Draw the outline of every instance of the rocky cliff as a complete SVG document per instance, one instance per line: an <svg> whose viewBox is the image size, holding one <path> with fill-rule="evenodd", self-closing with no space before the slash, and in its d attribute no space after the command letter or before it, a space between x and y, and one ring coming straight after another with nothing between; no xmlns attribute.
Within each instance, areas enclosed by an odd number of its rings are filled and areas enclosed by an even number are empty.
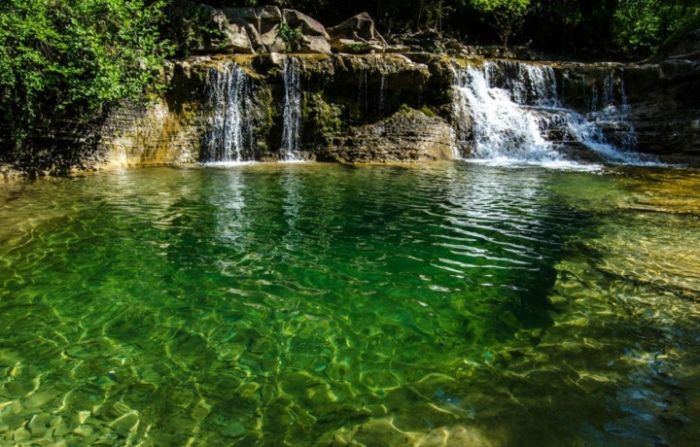
<svg viewBox="0 0 700 447"><path fill-rule="evenodd" d="M158 103L149 109L125 109L114 112L99 131L101 157L110 164L133 165L229 160L251 160L272 161L292 157L319 161L368 162L438 160L470 156L473 145L472 113L455 114L458 74L466 66L479 66L490 62L480 59L461 59L424 53L347 55L275 54L198 56L174 62L167 68L171 88ZM553 87L563 108L567 106L594 121L612 144L661 157L663 161L696 163L700 154L699 72L696 63L682 60L644 65L555 63L545 65L554 71ZM519 76L513 72L521 63L498 60L492 63L502 67L502 76ZM547 138L571 143L572 138L552 130ZM223 145L238 153L224 158L217 152ZM611 104L615 104L614 113L625 117L611 117Z"/></svg>
<svg viewBox="0 0 700 447"><path fill-rule="evenodd" d="M279 160L292 155L307 160L355 162L440 160L456 158L454 135L450 122L451 101L450 97L451 75L448 67L456 62L435 56L421 55L417 63L407 56L395 54L336 55L302 54L286 55L273 53L268 55L233 55L197 56L174 62L167 70L171 87L161 100L149 109L124 109L114 112L100 129L100 153L108 164L133 165L210 161Z"/></svg>
<svg viewBox="0 0 700 447"><path fill-rule="evenodd" d="M669 54L666 60L651 64L591 64L526 61L483 58L484 53L453 41L443 41L430 32L386 40L376 32L371 18L363 13L329 29L302 13L270 7L217 9L204 7L218 28L220 37L192 49L199 55L169 62L162 71L169 87L151 106L126 106L112 111L100 125L87 130L63 129L71 136L60 140L71 146L85 146L77 160L66 160L70 166L126 166L226 161L311 160L345 162L405 162L450 159L484 154L478 147L484 132L503 132L503 138L514 144L541 144L515 134L514 125L484 126L484 121L501 120L500 102L490 106L490 114L483 115L484 103L497 99L515 104L511 114L528 115L530 125L538 125L543 138L557 144L557 150L569 156L607 161L599 152L587 150L593 145L609 145L659 156L663 161L699 163L700 157L700 62L680 54ZM476 66L490 89L465 101L480 82L471 71ZM50 166L56 148L42 156L42 166L62 172ZM579 127L589 126L581 137Z"/></svg>

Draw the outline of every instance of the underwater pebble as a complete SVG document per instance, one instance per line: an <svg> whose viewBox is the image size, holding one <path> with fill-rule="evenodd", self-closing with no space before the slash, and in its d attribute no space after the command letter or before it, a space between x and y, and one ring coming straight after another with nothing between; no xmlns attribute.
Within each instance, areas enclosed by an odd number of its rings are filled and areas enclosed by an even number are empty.
<svg viewBox="0 0 700 447"><path fill-rule="evenodd" d="M17 401L11 401L7 402L0 403L0 417L5 417L11 415L17 414L21 412L23 408L21 404Z"/></svg>
<svg viewBox="0 0 700 447"><path fill-rule="evenodd" d="M550 303L555 306L560 306L564 305L567 301L567 299L561 296L556 295L554 296L550 296L549 299Z"/></svg>
<svg viewBox="0 0 700 447"><path fill-rule="evenodd" d="M49 425L50 427L55 428L62 424L63 420L64 419L60 416L55 416L50 420Z"/></svg>
<svg viewBox="0 0 700 447"><path fill-rule="evenodd" d="M17 429L14 433L13 438L16 443L27 441L31 439L31 435L29 431L22 427L22 428Z"/></svg>
<svg viewBox="0 0 700 447"><path fill-rule="evenodd" d="M72 432L77 435L81 436L86 437L90 436L93 432L94 430L91 426L85 425L81 425L73 430Z"/></svg>
<svg viewBox="0 0 700 447"><path fill-rule="evenodd" d="M50 402L56 397L56 393L48 391L44 391L35 393L25 399L23 403L26 408L31 409L41 407Z"/></svg>
<svg viewBox="0 0 700 447"><path fill-rule="evenodd" d="M54 432L54 436L57 437L61 437L69 433L70 432L69 428L65 425L62 424L55 428Z"/></svg>
<svg viewBox="0 0 700 447"><path fill-rule="evenodd" d="M191 414L194 419L198 420L202 420L208 416L211 411L211 406L204 401L200 401L197 405L193 410Z"/></svg>
<svg viewBox="0 0 700 447"><path fill-rule="evenodd" d="M233 438L241 437L245 434L246 430L242 424L238 422L233 422L222 430L222 435L226 437Z"/></svg>
<svg viewBox="0 0 700 447"><path fill-rule="evenodd" d="M29 431L31 431L32 437L42 437L48 430L47 425L51 416L46 413L36 415L32 418L28 424Z"/></svg>
<svg viewBox="0 0 700 447"><path fill-rule="evenodd" d="M128 413L120 417L113 421L110 425L112 427L116 430L121 433L125 433L131 431L139 422L139 418L137 414L132 412L133 413Z"/></svg>
<svg viewBox="0 0 700 447"><path fill-rule="evenodd" d="M8 416L3 416L3 420L8 426L10 431L11 430L15 430L23 426L25 422L25 418L21 416L17 415L12 415Z"/></svg>
<svg viewBox="0 0 700 447"><path fill-rule="evenodd" d="M90 411L80 411L78 414L78 419L79 425L83 425L87 420L90 417L91 413Z"/></svg>

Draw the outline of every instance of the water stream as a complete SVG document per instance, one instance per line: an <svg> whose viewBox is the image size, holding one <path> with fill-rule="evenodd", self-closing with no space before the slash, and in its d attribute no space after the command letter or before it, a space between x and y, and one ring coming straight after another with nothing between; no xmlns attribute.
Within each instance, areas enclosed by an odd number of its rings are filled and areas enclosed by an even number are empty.
<svg viewBox="0 0 700 447"><path fill-rule="evenodd" d="M209 70L207 79L208 105L212 112L209 116L209 129L204 136L202 154L202 158L204 162L235 163L254 161L255 137L252 124L253 80L235 63L230 63L220 67L214 67Z"/></svg>
<svg viewBox="0 0 700 447"><path fill-rule="evenodd" d="M283 73L285 98L284 96L283 115L282 158L283 161L298 161L302 160L300 153L300 145L302 118L302 92L300 76L300 72L297 61L293 58L286 58L284 62Z"/></svg>
<svg viewBox="0 0 700 447"><path fill-rule="evenodd" d="M472 126L458 133L464 143L472 144L471 158L505 163L512 162L520 163L555 164L568 158L561 146L571 143L581 145L596 154L600 161L629 164L640 164L645 162L642 156L634 152L634 128L626 122L626 97L622 81L617 82L612 73L606 78L600 95L595 85L591 94L591 112L586 116L564 107L558 97L556 76L551 66L505 61L487 62L482 66L471 66L458 73L456 88L458 92L454 108L457 121L468 121ZM616 146L608 140L603 131L606 126L623 127L628 135L622 144Z"/></svg>

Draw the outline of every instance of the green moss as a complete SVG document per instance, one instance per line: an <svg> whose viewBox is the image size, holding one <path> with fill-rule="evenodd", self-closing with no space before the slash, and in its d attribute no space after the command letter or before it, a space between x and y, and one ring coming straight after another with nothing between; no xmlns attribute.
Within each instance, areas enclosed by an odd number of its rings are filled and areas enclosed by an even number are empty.
<svg viewBox="0 0 700 447"><path fill-rule="evenodd" d="M304 120L309 123L317 137L328 140L337 135L343 130L343 110L342 106L334 104L328 104L323 97L323 92L317 92L305 95L302 104L302 113Z"/></svg>
<svg viewBox="0 0 700 447"><path fill-rule="evenodd" d="M428 107L427 105L423 105L420 109L415 109L409 106L404 102L398 109L397 114L404 114L411 113L417 111L429 117L433 117L437 116L435 112Z"/></svg>
<svg viewBox="0 0 700 447"><path fill-rule="evenodd" d="M436 115L427 105L423 105L419 111L429 117L435 117Z"/></svg>

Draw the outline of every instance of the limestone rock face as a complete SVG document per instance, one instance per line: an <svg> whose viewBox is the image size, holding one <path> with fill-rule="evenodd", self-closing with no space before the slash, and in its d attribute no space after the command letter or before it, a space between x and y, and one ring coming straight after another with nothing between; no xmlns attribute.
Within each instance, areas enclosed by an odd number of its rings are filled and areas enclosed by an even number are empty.
<svg viewBox="0 0 700 447"><path fill-rule="evenodd" d="M319 154L322 159L330 161L355 163L360 162L410 162L451 160L456 158L454 151L455 143L452 130L446 121L438 117L426 115L422 112L410 109L401 111L389 118L378 123L359 127L349 135L336 139L337 145L331 147Z"/></svg>
<svg viewBox="0 0 700 447"><path fill-rule="evenodd" d="M297 149L301 158L310 160L359 163L446 160L469 155L472 118L467 109L463 117L455 116L455 73L464 67L464 60L426 53L349 55L350 54L265 54L197 56L169 63L162 71L169 88L161 99L151 106L129 106L116 110L90 135L65 135L72 147L79 141L98 141L97 165L139 165L192 163L212 159L206 141L217 121L229 122L215 114L233 110L242 118L237 124L245 138L245 153L249 160L272 161L285 157L282 146L289 116L287 104L290 85L296 89ZM554 63L560 103L585 115L591 110L592 92L597 92L598 103L605 97L627 101L627 107L618 107L636 133L638 151L659 155L663 161L699 163L700 157L700 77L698 65L692 61L670 60L663 63L642 65ZM604 129L612 141L627 134L630 127L609 126ZM578 147L572 144L566 151L579 160ZM238 78L223 79L220 73L232 73L235 66ZM214 89L228 97L212 101ZM94 166L93 160L79 159L83 166ZM274 26L261 39L276 35ZM239 102L230 106L224 102L234 98ZM272 39L274 45L285 44Z"/></svg>
<svg viewBox="0 0 700 447"><path fill-rule="evenodd" d="M136 107L114 111L102 126L100 132L103 136L100 142L100 151L102 158L102 166L118 167L193 163L197 161L199 149L198 127L188 125L164 103L159 103L148 108Z"/></svg>

